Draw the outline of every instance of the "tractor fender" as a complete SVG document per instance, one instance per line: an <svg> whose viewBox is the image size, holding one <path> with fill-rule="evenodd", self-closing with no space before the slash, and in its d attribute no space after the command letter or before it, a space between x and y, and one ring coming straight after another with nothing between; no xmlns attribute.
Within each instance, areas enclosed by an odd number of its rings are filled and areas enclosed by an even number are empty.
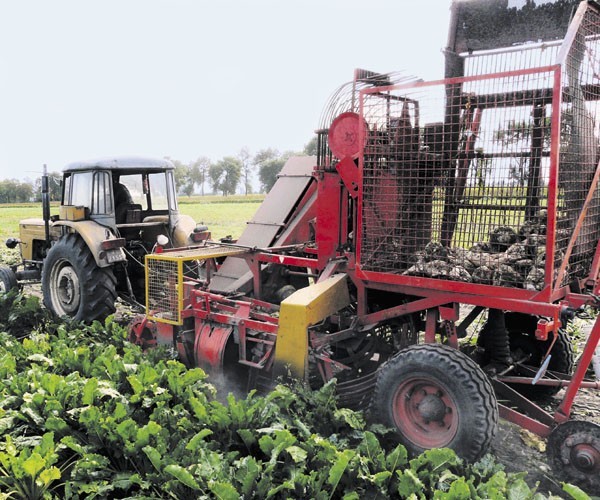
<svg viewBox="0 0 600 500"><path fill-rule="evenodd" d="M101 245L103 241L117 238L111 229L100 225L96 222L88 220L80 221L73 221L61 220L53 223L53 228L59 227L66 228L67 232L75 233L79 234L86 244L99 267L108 267L117 262L126 262L126 256L123 248L115 248L110 250L111 255L110 262L108 258L109 252L103 250Z"/></svg>
<svg viewBox="0 0 600 500"><path fill-rule="evenodd" d="M196 223L190 215L179 214L172 233L173 246L177 248L180 247L185 247L194 244L190 237L191 234L196 226Z"/></svg>

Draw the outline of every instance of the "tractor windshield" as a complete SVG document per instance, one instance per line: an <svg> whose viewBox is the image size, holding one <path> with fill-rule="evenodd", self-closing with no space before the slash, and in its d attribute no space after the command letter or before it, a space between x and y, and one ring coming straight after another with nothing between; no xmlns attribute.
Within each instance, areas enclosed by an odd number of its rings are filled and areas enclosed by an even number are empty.
<svg viewBox="0 0 600 500"><path fill-rule="evenodd" d="M167 172L159 172L159 173L124 175L119 176L119 183L126 187L131 198L131 203L139 204L143 211L151 210L152 211L168 211L169 207L167 183Z"/></svg>

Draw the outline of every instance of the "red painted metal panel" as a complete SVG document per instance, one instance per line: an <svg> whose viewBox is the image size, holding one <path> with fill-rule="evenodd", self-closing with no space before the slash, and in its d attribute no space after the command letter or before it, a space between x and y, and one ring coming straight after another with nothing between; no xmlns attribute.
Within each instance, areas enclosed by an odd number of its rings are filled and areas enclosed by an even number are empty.
<svg viewBox="0 0 600 500"><path fill-rule="evenodd" d="M336 164L336 169L340 176L350 196L354 198L358 197L359 175L358 166L352 158L346 157Z"/></svg>
<svg viewBox="0 0 600 500"><path fill-rule="evenodd" d="M344 200L341 186L340 177L337 173L327 172L322 172L318 182L317 215L316 233L315 237L318 250L318 267L323 270L328 260L336 256L337 251L341 243L341 235L342 221L340 217L342 200ZM349 161L353 164L353 160Z"/></svg>
<svg viewBox="0 0 600 500"><path fill-rule="evenodd" d="M228 340L234 328L230 326L219 325L212 323L205 323L200 321L196 323L196 338L194 348L196 365L211 371L219 371L222 367L225 348Z"/></svg>

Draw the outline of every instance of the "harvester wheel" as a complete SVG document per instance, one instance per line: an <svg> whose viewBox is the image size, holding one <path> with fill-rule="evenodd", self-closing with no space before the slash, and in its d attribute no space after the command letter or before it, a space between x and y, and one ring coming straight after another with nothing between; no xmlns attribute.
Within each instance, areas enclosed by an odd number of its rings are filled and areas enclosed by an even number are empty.
<svg viewBox="0 0 600 500"><path fill-rule="evenodd" d="M0 293L6 293L13 289L18 287L18 282L14 271L10 268L6 266L0 266Z"/></svg>
<svg viewBox="0 0 600 500"><path fill-rule="evenodd" d="M535 368L539 368L553 340L552 335L545 341L540 341L535 338L535 328L537 324L537 317L515 314L511 315L507 314L507 327L509 331L509 339L511 355L516 362L526 357L524 364ZM572 340L564 328L557 331L557 339L551 351L551 358L548 366L548 370L571 375L574 368L574 349ZM560 387L523 384L512 384L511 387L529 399L536 401L542 400L552 396L560 391ZM530 318L518 320L519 317ZM517 320L512 319L513 315Z"/></svg>
<svg viewBox="0 0 600 500"><path fill-rule="evenodd" d="M128 341L141 347L144 351L151 348L156 347L157 343L156 336L156 323L149 321L145 315L139 314L134 317L127 326L128 334Z"/></svg>
<svg viewBox="0 0 600 500"><path fill-rule="evenodd" d="M464 354L447 346L430 344L411 346L401 351L380 368L372 406L373 416L384 424L397 429L399 439L413 456L427 449L446 447L452 448L458 455L469 461L474 461L486 452L496 431L498 416L497 402L490 381L478 365Z"/></svg>
<svg viewBox="0 0 600 500"><path fill-rule="evenodd" d="M46 307L59 317L66 316L78 321L91 322L95 320L102 320L115 311L116 289L116 281L112 268L102 268L98 267L92 254L84 241L77 234L67 234L55 243L49 251L43 265L42 280L42 291Z"/></svg>
<svg viewBox="0 0 600 500"><path fill-rule="evenodd" d="M549 436L547 451L552 466L559 472L565 475L564 479L579 485L590 492L600 492L600 425L591 422L570 420L556 427Z"/></svg>

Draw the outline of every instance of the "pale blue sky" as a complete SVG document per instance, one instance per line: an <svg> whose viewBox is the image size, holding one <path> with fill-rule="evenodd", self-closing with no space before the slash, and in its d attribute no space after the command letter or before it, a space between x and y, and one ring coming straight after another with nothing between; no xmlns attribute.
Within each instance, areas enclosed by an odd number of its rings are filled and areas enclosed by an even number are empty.
<svg viewBox="0 0 600 500"><path fill-rule="evenodd" d="M443 76L442 49L446 42L450 0L52 0L0 1L0 178L36 178L45 162L51 171L60 171L65 164L77 160L125 154L173 158L186 162L203 155L216 160L248 147L252 154L265 147L298 151L311 138L329 96L339 85L351 80L355 66L381 72L402 70L428 80Z"/></svg>

